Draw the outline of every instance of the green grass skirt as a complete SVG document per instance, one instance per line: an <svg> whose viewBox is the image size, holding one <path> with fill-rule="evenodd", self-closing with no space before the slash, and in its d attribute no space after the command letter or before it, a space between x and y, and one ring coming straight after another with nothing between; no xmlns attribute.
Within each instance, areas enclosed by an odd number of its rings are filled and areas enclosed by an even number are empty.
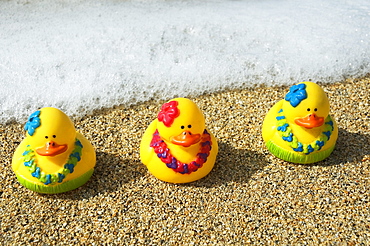
<svg viewBox="0 0 370 246"><path fill-rule="evenodd" d="M318 162L323 160L329 156L335 148L335 144L327 150L315 152L312 153L307 155L299 153L300 152L289 151L280 147L279 146L275 144L270 140L266 144L267 147L270 152L277 157L283 160L294 163L304 164L308 164Z"/></svg>
<svg viewBox="0 0 370 246"><path fill-rule="evenodd" d="M30 182L23 178L18 175L16 175L18 180L22 185L31 190L40 193L53 194L65 192L75 189L81 186L87 182L90 178L92 175L94 171L94 169L90 169L89 171L79 177L72 180L67 181L60 184L55 185L51 186L36 184L32 182Z"/></svg>

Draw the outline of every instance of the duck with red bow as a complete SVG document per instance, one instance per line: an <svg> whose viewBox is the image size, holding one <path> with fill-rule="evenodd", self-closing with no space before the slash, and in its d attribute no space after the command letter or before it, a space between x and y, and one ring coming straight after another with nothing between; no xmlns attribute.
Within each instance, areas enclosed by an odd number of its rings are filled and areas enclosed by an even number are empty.
<svg viewBox="0 0 370 246"><path fill-rule="evenodd" d="M196 104L191 100L184 98L177 98L163 104L157 118L149 125L144 134L140 146L140 156L141 160L147 167L150 173L160 180L172 183L186 183L198 180L206 176L212 169L215 163L218 150L218 145L214 136L205 129L205 119L203 114Z"/></svg>

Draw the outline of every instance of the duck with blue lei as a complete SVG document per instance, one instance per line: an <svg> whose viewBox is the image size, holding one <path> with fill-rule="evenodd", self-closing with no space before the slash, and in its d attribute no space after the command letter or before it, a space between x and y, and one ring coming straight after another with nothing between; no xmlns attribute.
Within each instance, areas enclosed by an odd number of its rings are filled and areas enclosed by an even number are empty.
<svg viewBox="0 0 370 246"><path fill-rule="evenodd" d="M268 112L264 120L262 128L262 135L267 147L271 153L279 158L289 162L305 164L317 162L322 160L328 157L334 149L338 135L338 128L334 119L329 114L330 107L328 97L322 88L318 85L312 82L303 82L291 87L283 100L276 103Z"/></svg>
<svg viewBox="0 0 370 246"><path fill-rule="evenodd" d="M40 193L60 193L75 189L87 182L93 173L96 160L95 150L91 144L81 133L77 132L72 122L67 115L58 109L49 107L38 110L30 115L25 125L26 137L17 148L13 156L12 163L12 168L19 182L27 188Z"/></svg>

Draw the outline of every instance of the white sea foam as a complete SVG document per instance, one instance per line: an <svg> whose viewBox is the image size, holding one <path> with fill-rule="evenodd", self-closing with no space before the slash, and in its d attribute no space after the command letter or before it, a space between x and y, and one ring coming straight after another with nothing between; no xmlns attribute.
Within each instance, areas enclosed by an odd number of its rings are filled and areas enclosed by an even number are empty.
<svg viewBox="0 0 370 246"><path fill-rule="evenodd" d="M125 1L113 0L103 1L92 0L84 1L0 1L0 119L2 123L12 120L24 121L30 113L41 107L48 106L58 107L70 115L81 116L99 108L136 103L154 98L167 99L179 96L192 96L232 88L242 88L260 84L275 85L290 84L306 80L329 82L340 81L344 78L362 76L370 71L370 0L346 1L331 0L295 1L291 0L279 1L266 0L258 1Z"/></svg>

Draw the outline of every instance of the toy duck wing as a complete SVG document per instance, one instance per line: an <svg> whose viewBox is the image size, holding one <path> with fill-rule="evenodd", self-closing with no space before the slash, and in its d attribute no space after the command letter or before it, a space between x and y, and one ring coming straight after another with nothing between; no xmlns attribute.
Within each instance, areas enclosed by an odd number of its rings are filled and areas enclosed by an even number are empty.
<svg viewBox="0 0 370 246"><path fill-rule="evenodd" d="M145 131L142 138L140 145L140 158L143 164L147 165L150 161L152 158L154 154L153 148L149 146L152 140L153 135L156 130L157 126L157 120L155 120L151 122L151 123Z"/></svg>
<svg viewBox="0 0 370 246"><path fill-rule="evenodd" d="M332 137L331 137L333 142L336 142L338 137L338 130L339 132L338 127L336 122L334 118L335 117L331 117L331 119L333 122L333 128Z"/></svg>
<svg viewBox="0 0 370 246"><path fill-rule="evenodd" d="M217 155L218 151L218 143L216 138L207 128L207 130L209 133L211 137L212 144L212 148L211 152L216 154L214 155Z"/></svg>
<svg viewBox="0 0 370 246"><path fill-rule="evenodd" d="M283 100L281 100L278 102L269 110L264 119L262 129L262 135L264 140L267 141L273 138L274 135L276 131L275 132L276 124L276 117L278 113L282 106Z"/></svg>
<svg viewBox="0 0 370 246"><path fill-rule="evenodd" d="M83 147L83 151L82 158L84 164L84 168L85 168L88 170L94 168L96 163L96 155L95 150L93 146L90 141L81 134L82 133L76 132L76 136L78 140L79 140Z"/></svg>

